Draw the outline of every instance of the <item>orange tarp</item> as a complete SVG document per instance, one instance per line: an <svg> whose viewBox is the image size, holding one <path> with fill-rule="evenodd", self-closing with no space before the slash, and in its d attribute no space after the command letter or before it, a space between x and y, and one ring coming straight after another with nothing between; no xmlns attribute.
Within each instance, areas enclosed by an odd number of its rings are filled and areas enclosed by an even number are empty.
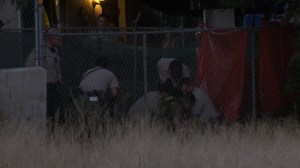
<svg viewBox="0 0 300 168"><path fill-rule="evenodd" d="M258 86L260 99L261 109L262 112L277 112L284 108L287 104L291 102L289 97L284 94L284 89L287 78L287 67L290 60L293 55L294 51L294 38L296 35L294 30L290 28L264 28L260 30L259 58L258 56Z"/></svg>
<svg viewBox="0 0 300 168"><path fill-rule="evenodd" d="M251 86L247 85L245 89L247 81L251 79L245 74L251 75L250 69L246 67L245 63L250 63L249 61L251 54L246 53L250 48L247 30L231 31L233 32L216 33L206 32L200 34L198 38L199 42L195 79L195 85L205 90L214 103L216 107L229 121L233 122L240 116L241 110L241 106L250 102L245 102L245 97L252 99L249 90ZM290 28L276 28L263 28L258 31L258 39L254 43L254 50L258 50L258 52L254 52L257 56L256 68L257 98L257 112L278 112L291 103L291 96L284 95L284 89L287 78L287 66L294 52L294 39L296 35L294 30Z"/></svg>
<svg viewBox="0 0 300 168"><path fill-rule="evenodd" d="M197 50L198 57L197 58L197 62L195 78L195 86L203 89L208 94L218 110L231 122L235 121L239 115L243 96L245 73L245 61L247 45L247 38L248 32L245 30L236 31L219 33L204 32L199 34L199 46Z"/></svg>

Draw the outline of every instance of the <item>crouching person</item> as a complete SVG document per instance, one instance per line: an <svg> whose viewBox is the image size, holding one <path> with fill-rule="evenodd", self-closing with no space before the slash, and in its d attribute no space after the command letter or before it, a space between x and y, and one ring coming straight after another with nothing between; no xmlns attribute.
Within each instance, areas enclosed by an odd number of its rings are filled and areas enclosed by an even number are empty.
<svg viewBox="0 0 300 168"><path fill-rule="evenodd" d="M215 107L209 96L205 93L205 91L199 88L194 87L192 79L187 77L183 77L179 83L179 87L183 95L186 95L193 94L195 98L193 105L191 107L191 114L190 112L191 117L197 120L203 124L205 125L210 124L220 123L224 122L224 118L220 114Z"/></svg>
<svg viewBox="0 0 300 168"><path fill-rule="evenodd" d="M173 86L168 83L161 83L159 86L160 97L161 101L160 103L158 112L156 114L152 114L152 117L163 124L167 129L169 131L175 132L183 128L183 117L184 109L179 99L175 97L172 96L173 90Z"/></svg>
<svg viewBox="0 0 300 168"><path fill-rule="evenodd" d="M79 88L83 91L83 95L87 95L90 99L90 101L93 101L101 103L105 102L108 106L112 108L114 104L119 93L119 83L117 78L115 74L111 71L106 68L109 66L109 61L107 57L98 57L95 63L96 65L97 66L85 72L83 76L79 85Z"/></svg>
<svg viewBox="0 0 300 168"><path fill-rule="evenodd" d="M115 74L107 68L109 64L108 58L104 57L99 57L95 63L95 67L91 69L86 71L83 76L79 85L79 88L82 92L80 101L83 101L84 110L86 110L86 123L91 122L91 120L96 123L103 123L107 118L113 116L114 109L114 105L116 102L119 92L119 83L117 78ZM101 121L93 121L96 119Z"/></svg>

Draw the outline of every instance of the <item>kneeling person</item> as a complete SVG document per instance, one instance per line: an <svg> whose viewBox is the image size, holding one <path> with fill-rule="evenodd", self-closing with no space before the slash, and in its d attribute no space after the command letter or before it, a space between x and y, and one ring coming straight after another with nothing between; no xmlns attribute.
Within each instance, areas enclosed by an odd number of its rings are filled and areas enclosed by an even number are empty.
<svg viewBox="0 0 300 168"><path fill-rule="evenodd" d="M119 83L117 78L115 74L111 71L107 69L108 64L109 66L109 62L108 58L104 57L100 57L95 61L96 67L89 70L85 72L83 76L79 85L84 94L89 94L98 93L98 97L96 99L96 95L94 101L102 101L99 99L104 99L104 101L108 101L111 105L114 102L119 93ZM103 93L108 93L106 94Z"/></svg>
<svg viewBox="0 0 300 168"><path fill-rule="evenodd" d="M173 88L171 84L169 83L161 83L159 87L160 96L161 102L159 108L159 114L156 114L157 118L166 126L168 131L175 131L182 128L183 126L183 122L184 108L178 98L172 96Z"/></svg>
<svg viewBox="0 0 300 168"><path fill-rule="evenodd" d="M185 77L181 79L179 86L181 91L183 95L190 93L193 93L195 97L195 101L193 106L191 110L191 116L198 117L203 120L209 120L219 118L220 116L219 112L216 109L214 105L209 97L202 89L194 87L192 79L187 77Z"/></svg>

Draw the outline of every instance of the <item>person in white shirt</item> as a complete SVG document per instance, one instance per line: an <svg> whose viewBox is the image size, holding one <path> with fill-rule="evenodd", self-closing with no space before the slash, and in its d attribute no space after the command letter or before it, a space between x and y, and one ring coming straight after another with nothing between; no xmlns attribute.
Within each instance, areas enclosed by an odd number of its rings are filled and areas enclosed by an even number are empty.
<svg viewBox="0 0 300 168"><path fill-rule="evenodd" d="M111 96L111 98L117 97L119 93L119 83L117 78L115 74L111 71L107 69L108 64L109 66L109 61L107 57L100 57L95 61L96 67L89 70L85 72L83 76L79 85L79 88L81 88L83 92L94 92L94 91L106 93Z"/></svg>
<svg viewBox="0 0 300 168"><path fill-rule="evenodd" d="M47 71L47 119L49 123L53 122L54 123L56 113L62 114L62 106L63 108L62 102L62 98L61 100L62 94L60 88L63 83L61 69L61 64L60 57L58 51L58 49L60 46L62 38L60 32L56 29L52 28L47 31L46 37L46 41L44 45L42 50L43 54L43 56L41 59L40 66L44 67ZM36 56L36 49L34 48L29 55L24 66L29 67L37 66L36 63L39 60Z"/></svg>
<svg viewBox="0 0 300 168"><path fill-rule="evenodd" d="M170 83L173 88L171 95L177 97L181 95L180 91L178 87L179 82L182 77L191 77L191 74L189 68L180 61L173 58L161 58L157 63L157 70L159 74L159 77L160 83Z"/></svg>
<svg viewBox="0 0 300 168"><path fill-rule="evenodd" d="M173 58L161 58L157 63L157 70L159 74L160 83L161 82L163 83L167 81L167 79L172 79L170 80L175 81L181 78L182 77L191 77L191 73L189 68L184 64L180 61L177 60Z"/></svg>
<svg viewBox="0 0 300 168"><path fill-rule="evenodd" d="M145 103L145 97L144 95L139 98L129 109L128 114L129 118L136 120L143 119L141 118L149 117L149 114L159 110L160 98L160 92L158 91L151 91L147 93L147 97L148 113L146 113L145 106L144 101Z"/></svg>
<svg viewBox="0 0 300 168"><path fill-rule="evenodd" d="M179 86L183 95L189 93L193 93L195 97L195 102L191 110L191 116L195 117L199 117L200 119L207 120L215 118L217 118L221 115L220 114L215 107L213 103L207 94L202 89L194 87L191 78L185 77L180 80L180 82Z"/></svg>
<svg viewBox="0 0 300 168"><path fill-rule="evenodd" d="M83 76L79 86L84 91L91 91L95 90L99 91L103 90L110 89L113 96L117 96L119 89L119 84L117 78L113 72L107 69L107 67L109 64L108 58L104 57L100 57L95 61L96 67L89 70L85 72Z"/></svg>

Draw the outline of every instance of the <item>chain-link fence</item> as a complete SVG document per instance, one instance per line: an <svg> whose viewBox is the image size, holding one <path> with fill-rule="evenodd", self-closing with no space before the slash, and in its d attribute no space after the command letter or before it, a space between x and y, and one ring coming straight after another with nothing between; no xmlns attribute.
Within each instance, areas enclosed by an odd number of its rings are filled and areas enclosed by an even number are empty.
<svg viewBox="0 0 300 168"><path fill-rule="evenodd" d="M189 67L196 87L200 87L207 93L219 112L232 121L241 118L253 118L265 114L273 114L283 110L290 105L284 93L284 87L286 80L286 70L290 59L293 55L293 43L295 32L294 28L274 28L250 29L216 30L190 29L129 28L125 29L109 29L102 31L95 29L75 29L61 30L62 41L59 51L62 67L62 73L65 86L63 90L67 109L70 104L70 90L78 86L84 73L95 66L95 61L98 57L105 56L109 58L111 63L109 68L118 78L120 86L121 109L125 114L131 105L146 92L157 90L159 80L157 68L157 63L161 57L170 57L179 60ZM23 67L28 56L35 45L35 31L28 29L20 30L0 30L0 36L2 40L0 44L1 48L0 53L1 57L0 68L6 68Z"/></svg>

